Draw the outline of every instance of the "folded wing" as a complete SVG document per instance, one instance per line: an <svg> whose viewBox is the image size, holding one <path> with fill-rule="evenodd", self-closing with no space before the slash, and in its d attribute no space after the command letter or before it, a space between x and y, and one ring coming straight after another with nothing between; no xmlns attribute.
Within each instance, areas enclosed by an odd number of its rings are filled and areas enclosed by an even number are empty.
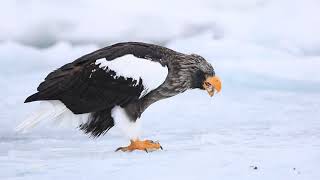
<svg viewBox="0 0 320 180"><path fill-rule="evenodd" d="M78 114L102 111L106 109L110 109L117 105L124 106L131 102L136 101L151 90L156 88L165 81L168 72L167 67L166 56L174 51L159 46L143 43L130 42L126 43L121 43L106 47L81 57L73 62L65 65L49 74L39 86L36 93L27 98L25 102L44 100L59 100L65 104L73 113Z"/></svg>

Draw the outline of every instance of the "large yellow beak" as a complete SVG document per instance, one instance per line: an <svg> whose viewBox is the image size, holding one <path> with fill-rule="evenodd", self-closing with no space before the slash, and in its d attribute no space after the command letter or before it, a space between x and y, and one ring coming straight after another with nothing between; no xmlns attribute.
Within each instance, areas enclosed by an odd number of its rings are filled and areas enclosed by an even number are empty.
<svg viewBox="0 0 320 180"><path fill-rule="evenodd" d="M214 91L220 92L221 90L221 81L219 77L215 76L208 76L204 82L203 85L203 87L208 93L211 97L214 95Z"/></svg>

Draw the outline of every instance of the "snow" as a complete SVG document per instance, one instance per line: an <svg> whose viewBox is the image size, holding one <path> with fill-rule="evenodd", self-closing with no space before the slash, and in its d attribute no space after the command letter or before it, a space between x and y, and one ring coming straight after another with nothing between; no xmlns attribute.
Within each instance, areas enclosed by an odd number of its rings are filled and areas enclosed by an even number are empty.
<svg viewBox="0 0 320 180"><path fill-rule="evenodd" d="M196 1L188 0L165 0L157 1L141 0L137 1L125 0L111 1L93 0L89 1L83 0L77 0L53 2L49 0L27 0L23 1L1 0L0 19L1 23L0 40L6 41L11 40L34 46L47 47L59 41L66 41L77 44L97 43L101 45L112 42L132 40L164 43L179 38L188 37L204 31L212 31L214 39L236 39L258 44L265 47L280 49L289 53L299 55L319 55L320 37L316 36L320 29L319 8L320 4L319 0L283 0L279 1L271 0L200 0Z"/></svg>
<svg viewBox="0 0 320 180"><path fill-rule="evenodd" d="M111 70L117 73L115 78L121 76L128 78L133 78L138 84L141 78L144 86L144 90L141 94L141 97L145 95L152 90L160 86L165 80L168 74L168 68L163 66L157 62L136 57L134 55L128 54L110 61L105 59L106 58L96 60L95 64L101 68L105 70Z"/></svg>
<svg viewBox="0 0 320 180"><path fill-rule="evenodd" d="M285 179L302 179L315 180L320 179L319 165L320 159L320 66L319 41L319 1L315 0L296 1L252 0L237 1L233 0L171 1L67 1L18 1L2 0L0 10L0 85L0 179L10 180L27 179L139 179L143 178L154 179L246 179L276 180ZM142 152L122 153L113 151L118 147L130 143L117 128L113 128L103 138L91 139L75 128L53 126L49 123L41 123L32 132L25 134L16 133L13 129L37 108L38 103L22 104L26 97L35 92L37 86L49 72L81 56L113 42L130 40L156 42L185 53L197 53L204 57L214 65L216 73L222 80L223 90L211 99L204 90L190 90L180 95L157 102L148 108L141 117L143 134L140 139L159 140L165 150L148 153Z"/></svg>

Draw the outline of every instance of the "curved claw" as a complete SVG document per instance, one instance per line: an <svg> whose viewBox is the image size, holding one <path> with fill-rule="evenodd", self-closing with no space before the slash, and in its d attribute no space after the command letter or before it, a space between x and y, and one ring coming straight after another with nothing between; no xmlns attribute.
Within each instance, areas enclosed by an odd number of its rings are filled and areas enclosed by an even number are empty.
<svg viewBox="0 0 320 180"><path fill-rule="evenodd" d="M125 147L120 147L116 149L115 152L119 151L120 150L124 152L125 151L127 151L127 148Z"/></svg>

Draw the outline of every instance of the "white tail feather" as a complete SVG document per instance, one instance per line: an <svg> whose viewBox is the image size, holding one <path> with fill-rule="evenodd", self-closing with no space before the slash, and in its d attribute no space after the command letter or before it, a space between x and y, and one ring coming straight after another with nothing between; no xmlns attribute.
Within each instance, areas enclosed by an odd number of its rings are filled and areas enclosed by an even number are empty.
<svg viewBox="0 0 320 180"><path fill-rule="evenodd" d="M40 103L40 108L29 116L29 117L15 128L15 131L24 133L35 127L35 126L44 121L52 121L57 125L62 125L64 121L69 123L67 124L78 125L88 119L88 114L76 115L71 112L62 102L58 101L44 101Z"/></svg>

